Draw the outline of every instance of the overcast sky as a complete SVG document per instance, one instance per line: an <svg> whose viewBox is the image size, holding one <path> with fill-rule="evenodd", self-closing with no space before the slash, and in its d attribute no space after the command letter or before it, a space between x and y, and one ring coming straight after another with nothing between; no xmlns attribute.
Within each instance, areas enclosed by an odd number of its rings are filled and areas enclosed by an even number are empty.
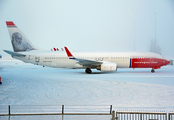
<svg viewBox="0 0 174 120"><path fill-rule="evenodd" d="M12 47L9 36L5 21L13 21L29 40L37 47L49 50L54 47L61 48L67 46L70 50L77 51L90 51L107 52L134 51L134 40L135 42L135 51L139 51L148 52L151 40L155 38L155 12L156 14L156 37L158 44L161 47L163 56L174 56L174 1L172 0L101 0L40 0L35 0L31 2L31 0L0 0L0 52L3 56L7 56L7 54L3 52L4 49L8 50L12 50Z"/></svg>

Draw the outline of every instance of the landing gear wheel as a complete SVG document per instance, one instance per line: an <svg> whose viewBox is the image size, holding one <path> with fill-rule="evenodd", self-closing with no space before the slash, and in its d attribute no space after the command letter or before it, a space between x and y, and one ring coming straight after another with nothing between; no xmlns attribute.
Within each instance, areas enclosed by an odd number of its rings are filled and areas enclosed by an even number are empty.
<svg viewBox="0 0 174 120"><path fill-rule="evenodd" d="M86 68L85 72L89 74L92 73L91 69L90 68Z"/></svg>
<svg viewBox="0 0 174 120"><path fill-rule="evenodd" d="M151 72L154 73L156 71L152 68Z"/></svg>

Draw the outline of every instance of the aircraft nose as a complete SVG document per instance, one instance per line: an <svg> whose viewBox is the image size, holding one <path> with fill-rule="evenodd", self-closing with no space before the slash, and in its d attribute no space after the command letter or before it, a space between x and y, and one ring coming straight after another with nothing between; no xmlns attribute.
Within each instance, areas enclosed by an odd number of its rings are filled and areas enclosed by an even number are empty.
<svg viewBox="0 0 174 120"><path fill-rule="evenodd" d="M164 60L165 65L169 64L171 62L168 60Z"/></svg>

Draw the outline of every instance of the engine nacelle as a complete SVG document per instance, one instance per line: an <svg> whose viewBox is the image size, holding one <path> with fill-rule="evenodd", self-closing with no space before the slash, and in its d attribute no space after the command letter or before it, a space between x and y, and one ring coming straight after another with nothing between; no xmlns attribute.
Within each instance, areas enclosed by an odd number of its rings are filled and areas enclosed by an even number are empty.
<svg viewBox="0 0 174 120"><path fill-rule="evenodd" d="M117 71L117 64L112 62L103 62L103 64L101 64L100 72L101 71Z"/></svg>

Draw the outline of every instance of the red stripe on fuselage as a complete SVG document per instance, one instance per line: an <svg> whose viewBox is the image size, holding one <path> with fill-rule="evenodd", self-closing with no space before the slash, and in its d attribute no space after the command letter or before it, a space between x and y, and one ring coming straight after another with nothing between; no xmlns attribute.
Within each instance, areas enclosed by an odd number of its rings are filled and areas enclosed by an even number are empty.
<svg viewBox="0 0 174 120"><path fill-rule="evenodd" d="M158 58L132 58L131 63L131 68L152 68L156 69L160 68L160 67L168 64L169 63L171 62L169 61L164 59Z"/></svg>

